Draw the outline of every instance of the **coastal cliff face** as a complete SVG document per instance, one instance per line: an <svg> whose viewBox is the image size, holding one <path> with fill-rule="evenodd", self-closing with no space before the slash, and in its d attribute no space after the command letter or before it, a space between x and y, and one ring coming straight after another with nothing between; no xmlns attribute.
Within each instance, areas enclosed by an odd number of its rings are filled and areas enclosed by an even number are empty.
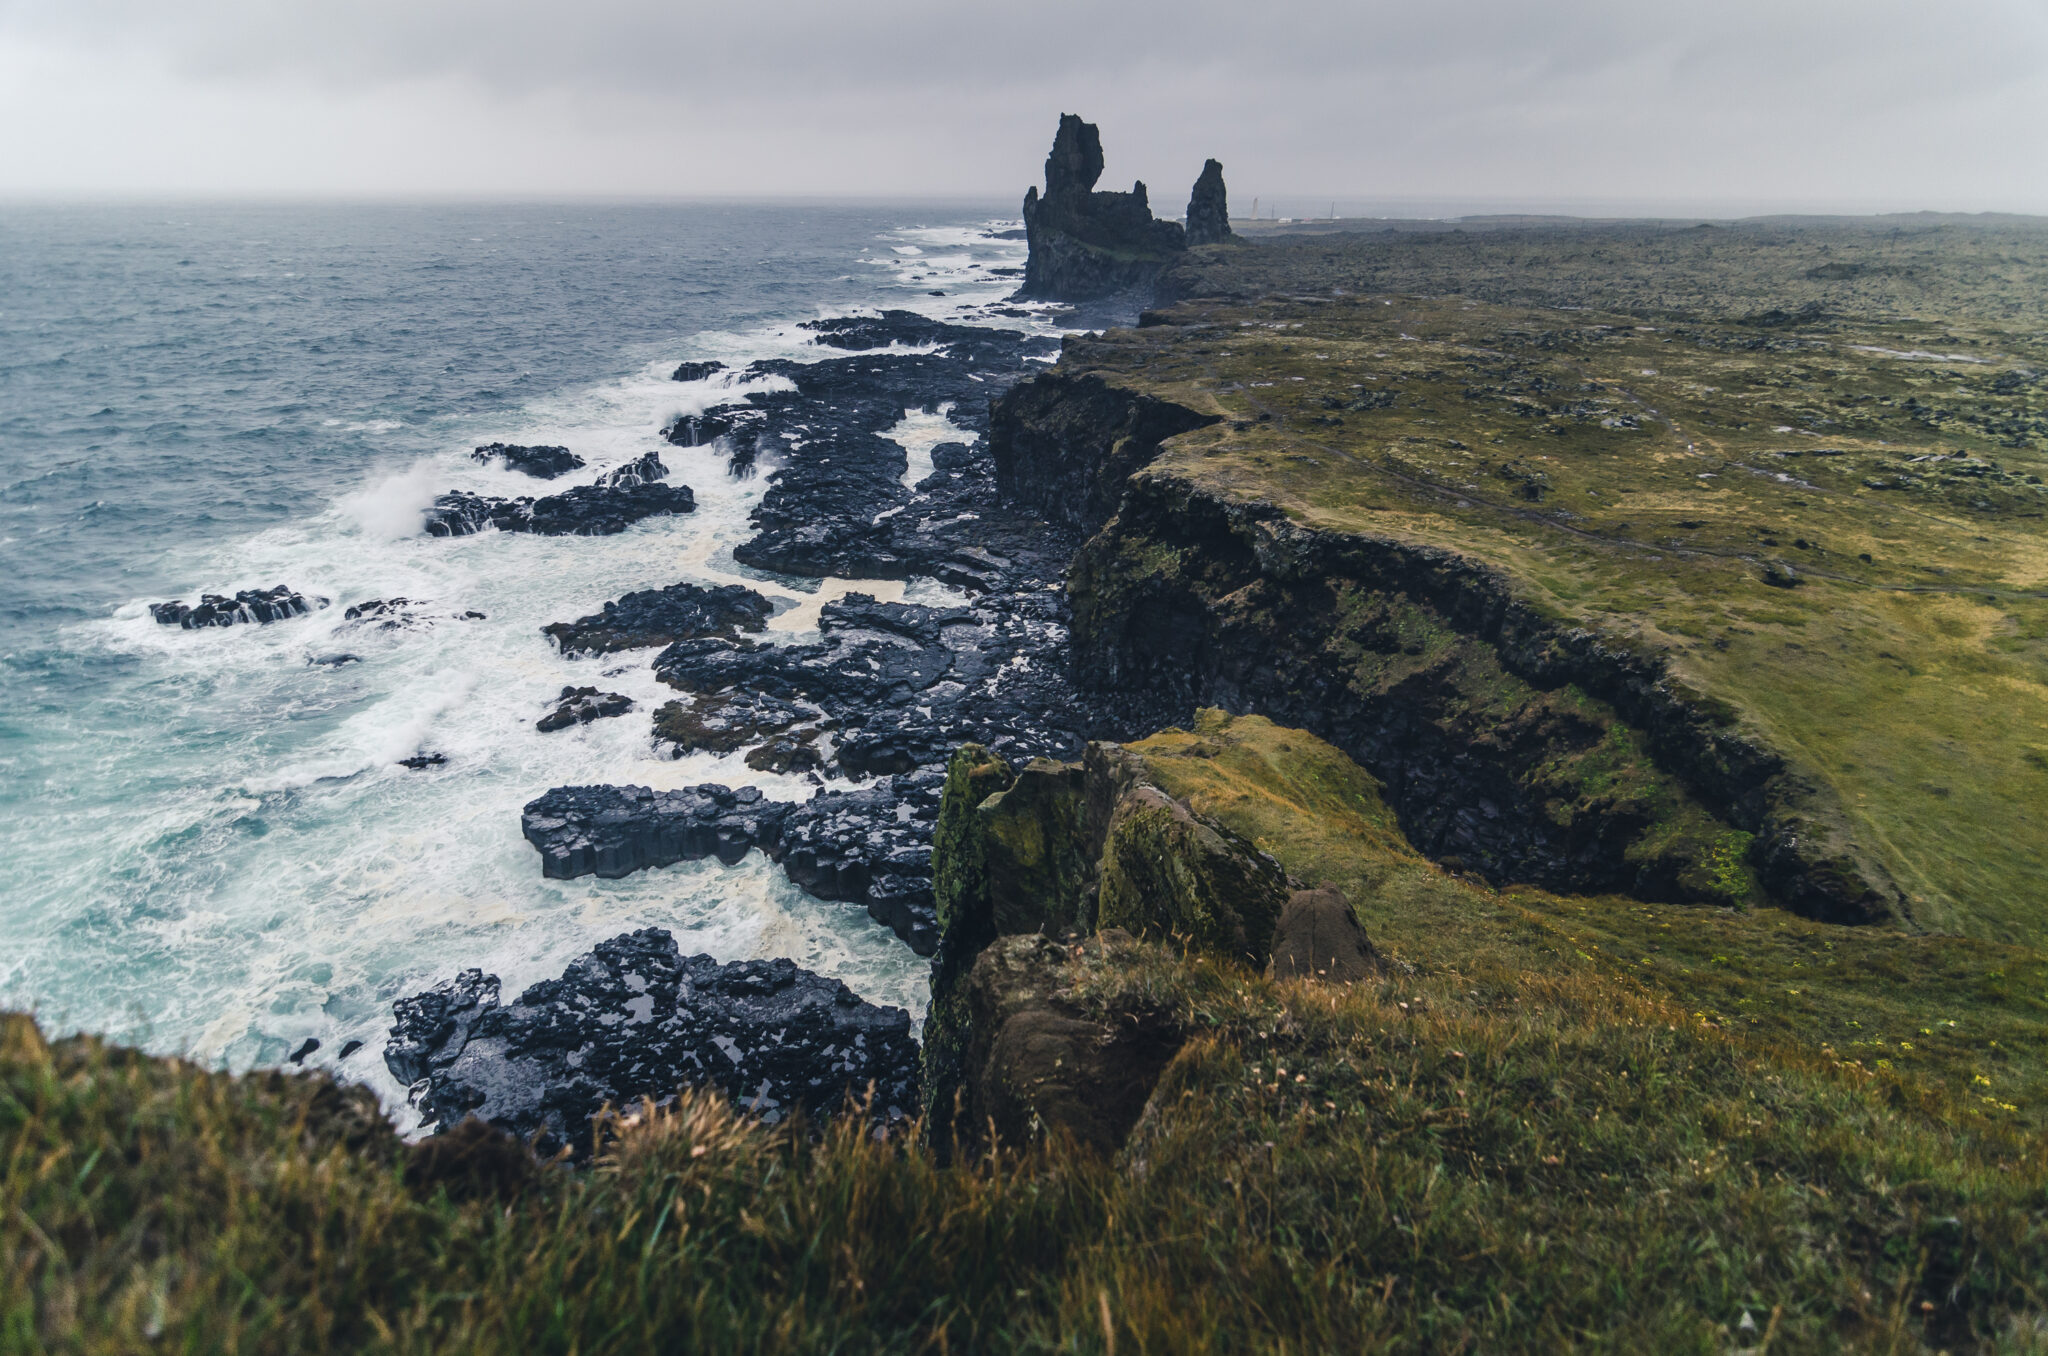
<svg viewBox="0 0 2048 1356"><path fill-rule="evenodd" d="M1142 292L1193 243L1213 243L1230 235L1220 163L1210 159L1194 189L1188 225L1153 218L1144 182L1136 182L1128 193L1095 190L1105 163L1098 128L1071 114L1062 114L1051 153L1046 157L1044 195L1035 186L1027 190L1022 206L1029 247L1023 297L1076 302Z"/></svg>
<svg viewBox="0 0 2048 1356"><path fill-rule="evenodd" d="M2039 525L2048 509L2037 364L1974 262L1999 240L1944 243L1950 263L1908 276L1884 261L1907 247L1873 231L1785 237L1760 228L1719 234L1564 231L1345 237L1191 255L1161 281L1174 306L1144 312L1137 328L1069 339L1056 372L1018 389L991 415L998 480L1094 534L1069 572L1076 678L1131 731L1153 730L1206 703L1265 714L1329 738L1381 779L1410 839L1441 863L1494 880L1663 901L1773 903L1815 918L2023 940L2043 935L2043 888L2038 733L2048 721ZM1887 317L1858 319L1847 259L1876 259ZM1461 295L1410 295L1389 284L1441 285L1447 253L1504 263L1473 269ZM1834 286L1837 306L1762 307L1777 287L1794 299ZM1576 264L1595 243L1615 268L1591 279ZM1543 305L1488 300L1549 288ZM1940 322L1891 319L1894 310L1942 312Z"/></svg>

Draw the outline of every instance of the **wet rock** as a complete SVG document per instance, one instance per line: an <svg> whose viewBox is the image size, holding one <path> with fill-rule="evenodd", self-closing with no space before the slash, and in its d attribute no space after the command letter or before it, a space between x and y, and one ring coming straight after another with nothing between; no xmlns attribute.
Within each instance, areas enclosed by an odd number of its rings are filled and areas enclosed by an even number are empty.
<svg viewBox="0 0 2048 1356"><path fill-rule="evenodd" d="M337 1055L337 1060L345 1060L363 1048L363 1041L356 1039L351 1039L342 1046Z"/></svg>
<svg viewBox="0 0 2048 1356"><path fill-rule="evenodd" d="M493 443L473 449L472 460L486 464L494 460L502 461L506 469L520 472L538 479L553 479L584 466L584 460L565 447L552 445L523 446L500 443Z"/></svg>
<svg viewBox="0 0 2048 1356"><path fill-rule="evenodd" d="M523 497L502 500L459 491L439 496L425 514L426 534L441 537L470 535L490 528L506 532L530 532L542 535L611 535L648 517L694 512L694 495L688 487L644 482L621 486L587 485L538 499Z"/></svg>
<svg viewBox="0 0 2048 1356"><path fill-rule="evenodd" d="M756 745L773 736L780 735L808 719L816 719L816 713L759 692L727 691L666 703L655 712L653 733L657 743L669 745L674 758L693 752L730 753Z"/></svg>
<svg viewBox="0 0 2048 1356"><path fill-rule="evenodd" d="M413 770L421 770L445 765L448 760L445 754L437 752L421 752L398 760L398 765Z"/></svg>
<svg viewBox="0 0 2048 1356"><path fill-rule="evenodd" d="M424 600L413 600L400 596L387 599L372 599L344 610L344 621L369 626L383 631L410 629L427 624L433 619L419 610L430 605ZM484 620L486 615L479 611L468 610L451 616L454 620Z"/></svg>
<svg viewBox="0 0 2048 1356"><path fill-rule="evenodd" d="M689 583L678 583L659 589L633 591L603 605L602 611L565 623L554 623L541 628L565 656L600 654L635 648L665 646L681 640L707 636L734 637L741 632L761 632L774 608L764 596L737 584L708 588Z"/></svg>
<svg viewBox="0 0 2048 1356"><path fill-rule="evenodd" d="M614 880L637 870L714 856L731 866L752 849L779 847L784 821L792 809L789 803L765 799L757 788L707 784L675 791L657 791L641 786L587 786L554 788L523 807L522 833L541 853L544 877L566 880L588 874Z"/></svg>
<svg viewBox="0 0 2048 1356"><path fill-rule="evenodd" d="M669 472L657 453L650 452L601 475L595 483L599 488L621 489L648 484L665 479Z"/></svg>
<svg viewBox="0 0 2048 1356"><path fill-rule="evenodd" d="M727 370L727 365L721 361L712 360L708 361L686 361L679 364L671 374L671 379L680 382L691 382L703 380L718 372Z"/></svg>
<svg viewBox="0 0 2048 1356"><path fill-rule="evenodd" d="M289 1062L295 1065L301 1065L307 1057L321 1049L321 1042L316 1038L308 1038L288 1056Z"/></svg>
<svg viewBox="0 0 2048 1356"><path fill-rule="evenodd" d="M564 686L554 708L535 723L542 734L601 719L622 715L633 709L633 701L622 694L603 692L594 687Z"/></svg>
<svg viewBox="0 0 2048 1356"><path fill-rule="evenodd" d="M1185 218L1186 244L1192 247L1222 243L1233 238L1227 207L1227 195L1221 163L1212 158L1207 160L1192 190Z"/></svg>
<svg viewBox="0 0 2048 1356"><path fill-rule="evenodd" d="M590 1152L590 1118L606 1106L627 1108L644 1098L663 1103L684 1087L719 1087L741 1107L773 1122L800 1110L813 1116L836 1113L873 1093L868 1113L881 1123L901 1122L918 1108L918 1055L907 1012L865 1003L841 983L801 969L788 959L718 963L708 956L683 957L668 931L649 929L607 940L570 965L560 979L534 984L509 1005L500 1005L497 979L472 969L422 995L393 1004L396 1021L384 1056L393 1076L413 1087L414 1102L428 1120L445 1129L472 1115L521 1138L533 1137L540 1152Z"/></svg>
<svg viewBox="0 0 2048 1356"><path fill-rule="evenodd" d="M557 787L524 807L523 834L541 853L544 876L564 880L587 874L616 879L634 871L714 856L731 865L756 847L781 864L793 882L817 898L861 905L923 955L937 947L937 930L931 902L931 832L937 816L942 775L932 772L880 780L853 791L821 793L801 804L768 799L756 788L706 784L676 791L656 791L640 786Z"/></svg>
<svg viewBox="0 0 2048 1356"><path fill-rule="evenodd" d="M751 448L755 437L766 421L765 412L743 403L715 406L701 413L680 416L662 429L662 436L673 445L684 447L707 446L722 438L730 438Z"/></svg>
<svg viewBox="0 0 2048 1356"><path fill-rule="evenodd" d="M342 667L350 664L362 662L361 657L350 653L330 653L326 654L308 656L308 663L313 666L334 667Z"/></svg>
<svg viewBox="0 0 2048 1356"><path fill-rule="evenodd" d="M1358 983L1378 976L1383 963L1342 892L1330 886L1292 891L1278 918L1274 934L1269 972L1275 978L1314 979L1330 983Z"/></svg>
<svg viewBox="0 0 2048 1356"><path fill-rule="evenodd" d="M307 614L328 604L326 599L316 597L309 599L282 584L267 590L243 590L231 596L204 593L196 605L173 601L148 605L151 615L159 624L175 625L188 630L248 623L265 624Z"/></svg>

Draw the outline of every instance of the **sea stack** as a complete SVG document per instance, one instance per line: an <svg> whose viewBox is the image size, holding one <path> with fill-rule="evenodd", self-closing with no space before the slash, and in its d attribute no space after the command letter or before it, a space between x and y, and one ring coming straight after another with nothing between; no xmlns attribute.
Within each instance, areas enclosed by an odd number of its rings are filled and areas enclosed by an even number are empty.
<svg viewBox="0 0 2048 1356"><path fill-rule="evenodd" d="M1222 165L1212 157L1206 161L1203 170L1193 187L1185 218L1185 241L1189 247L1222 243L1232 239Z"/></svg>
<svg viewBox="0 0 2048 1356"><path fill-rule="evenodd" d="M1042 197L1035 186L1027 191L1023 206L1029 248L1023 297L1070 301L1104 298L1147 288L1166 266L1183 254L1190 240L1180 223L1153 218L1144 182L1135 182L1130 193L1093 190L1105 164L1098 128L1073 114L1062 114L1052 150L1045 163L1045 190ZM1222 202L1221 166L1216 167L1216 201Z"/></svg>

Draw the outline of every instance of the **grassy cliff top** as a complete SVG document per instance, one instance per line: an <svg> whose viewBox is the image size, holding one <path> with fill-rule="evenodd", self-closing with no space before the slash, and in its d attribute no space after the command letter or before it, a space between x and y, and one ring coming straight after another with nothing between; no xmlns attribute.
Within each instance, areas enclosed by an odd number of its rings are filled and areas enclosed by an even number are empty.
<svg viewBox="0 0 2048 1356"><path fill-rule="evenodd" d="M1166 283L1182 300L1143 327L1070 342L1061 365L1222 416L1223 423L1173 439L1153 468L1232 497L1273 502L1302 524L1449 548L1494 565L1538 611L1667 655L1675 677L1731 709L1831 801L1904 889L1916 928L2035 943L2048 936L2048 227L2017 225L1876 229L1813 224L1687 230L1628 226L1340 236L1201 250Z"/></svg>

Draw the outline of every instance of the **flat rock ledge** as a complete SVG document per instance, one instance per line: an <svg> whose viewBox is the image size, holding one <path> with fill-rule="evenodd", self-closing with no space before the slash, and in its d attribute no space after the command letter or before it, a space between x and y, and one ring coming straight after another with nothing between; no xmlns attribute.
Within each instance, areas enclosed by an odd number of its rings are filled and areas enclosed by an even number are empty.
<svg viewBox="0 0 2048 1356"><path fill-rule="evenodd" d="M501 1005L498 978L474 968L394 1006L395 1023L383 1056L392 1075L411 1088L411 1101L438 1130L450 1129L472 1114L533 1143L543 1156L565 1149L581 1159L593 1150L592 1118L607 1107L629 1114L643 1098L663 1104L684 1087L717 1087L743 1108L772 1123L799 1111L818 1117L861 1105L878 1124L903 1123L919 1106L919 1056L906 1010L864 1002L843 983L800 968L787 958L720 963L705 954L685 958L667 930L648 929L611 938L570 964L560 978L532 985L511 1005Z"/></svg>

